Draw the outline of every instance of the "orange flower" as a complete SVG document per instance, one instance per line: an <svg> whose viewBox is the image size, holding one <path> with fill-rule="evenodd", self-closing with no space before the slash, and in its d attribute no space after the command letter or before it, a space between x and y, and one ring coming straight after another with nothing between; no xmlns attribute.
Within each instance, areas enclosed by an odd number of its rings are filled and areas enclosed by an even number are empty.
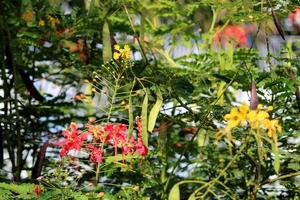
<svg viewBox="0 0 300 200"><path fill-rule="evenodd" d="M33 20L33 12L31 11L25 11L22 15L22 19L27 22L29 22Z"/></svg>
<svg viewBox="0 0 300 200"><path fill-rule="evenodd" d="M33 190L33 191L36 195L37 196L39 197L42 193L42 189L40 185L35 185L35 186Z"/></svg>
<svg viewBox="0 0 300 200"><path fill-rule="evenodd" d="M238 47L247 47L247 35L246 31L242 28L236 25L228 25L221 31L217 31L214 38L214 42L216 45L221 44L222 47L225 47L229 44L227 43L231 43L235 46L234 47L240 46Z"/></svg>

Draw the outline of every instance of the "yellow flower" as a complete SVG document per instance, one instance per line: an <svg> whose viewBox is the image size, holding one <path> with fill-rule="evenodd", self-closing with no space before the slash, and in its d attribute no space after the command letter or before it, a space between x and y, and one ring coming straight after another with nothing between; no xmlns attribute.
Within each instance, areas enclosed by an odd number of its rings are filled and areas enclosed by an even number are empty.
<svg viewBox="0 0 300 200"><path fill-rule="evenodd" d="M238 108L232 108L230 112L230 114L226 114L224 118L227 122L227 126L226 128L230 130L235 127L238 126L241 120L241 116L238 110Z"/></svg>
<svg viewBox="0 0 300 200"><path fill-rule="evenodd" d="M34 20L33 19L33 12L31 11L25 11L22 15L22 19L27 22Z"/></svg>
<svg viewBox="0 0 300 200"><path fill-rule="evenodd" d="M48 19L51 25L51 27L55 27L57 23L58 25L60 22L58 19L49 15L48 14Z"/></svg>
<svg viewBox="0 0 300 200"><path fill-rule="evenodd" d="M240 113L240 117L241 123L245 123L247 120L247 114L249 110L249 106L245 104L242 104L239 108Z"/></svg>
<svg viewBox="0 0 300 200"><path fill-rule="evenodd" d="M263 111L259 111L257 115L257 120L260 121L264 120L265 119L269 118L269 114L267 112Z"/></svg>
<svg viewBox="0 0 300 200"><path fill-rule="evenodd" d="M282 132L282 128L279 124L279 121L277 120L271 120L267 119L263 121L263 125L267 130L268 128L268 136L270 137L274 137L272 136L276 133L276 129L279 133Z"/></svg>
<svg viewBox="0 0 300 200"><path fill-rule="evenodd" d="M261 110L263 107L263 105L262 104L258 104L257 109L257 110Z"/></svg>
<svg viewBox="0 0 300 200"><path fill-rule="evenodd" d="M38 26L42 27L45 26L45 21L43 20L41 20L38 22Z"/></svg>
<svg viewBox="0 0 300 200"><path fill-rule="evenodd" d="M118 51L120 51L120 46L116 44L115 46L114 44L114 49Z"/></svg>
<svg viewBox="0 0 300 200"><path fill-rule="evenodd" d="M273 110L273 106L270 106L267 108L267 112L269 112Z"/></svg>
<svg viewBox="0 0 300 200"><path fill-rule="evenodd" d="M114 51L113 58L116 60L120 58L120 57L125 60L129 60L130 59L131 51L130 47L127 45L125 45L123 49L119 47L121 46L117 45L114 45L115 53Z"/></svg>
<svg viewBox="0 0 300 200"><path fill-rule="evenodd" d="M116 61L117 60L120 58L120 53L116 52L113 53L113 57Z"/></svg>
<svg viewBox="0 0 300 200"><path fill-rule="evenodd" d="M131 55L131 50L129 46L127 45L125 45L122 54L123 52L123 58L127 60L129 60Z"/></svg>
<svg viewBox="0 0 300 200"><path fill-rule="evenodd" d="M263 121L264 120L268 118L269 118L269 114L265 111L255 110L251 110L247 115L247 119L250 124L251 127L255 129L258 129L260 125Z"/></svg>

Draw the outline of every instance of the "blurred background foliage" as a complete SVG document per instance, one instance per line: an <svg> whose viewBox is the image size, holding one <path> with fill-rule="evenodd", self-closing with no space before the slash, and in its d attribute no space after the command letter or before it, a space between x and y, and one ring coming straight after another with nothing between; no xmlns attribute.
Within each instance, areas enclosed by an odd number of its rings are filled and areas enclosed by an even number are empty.
<svg viewBox="0 0 300 200"><path fill-rule="evenodd" d="M300 16L297 11L300 5L298 1L273 0L207 0L197 1L181 0L177 1L165 0L80 0L76 1L52 0L23 0L19 1L3 0L0 4L1 71L0 88L0 155L1 181L31 182L43 175L43 195L39 198L50 199L56 198L91 199L97 198L116 199L248 199L259 199L278 198L295 199L300 196L299 185L299 141L300 133L299 50ZM51 143L61 138L60 132L73 120L83 127L90 117L96 117L98 122L107 120L129 124L133 124L133 117L141 115L145 106L143 102L148 94L147 110L151 121L150 110L160 97L160 92L163 103L153 132L148 132L150 153L146 160L134 162L132 169L123 168L108 160L103 165L100 181L97 187L93 188L94 174L88 166L88 161L70 163L59 158L58 151ZM224 116L233 106L253 99L264 105L274 107L271 116L280 120L283 131L278 137L280 153L280 170L278 175L272 166L274 160L271 147L266 147L267 159L263 166L258 159L256 143L249 143L249 148L241 152L238 145L233 156L229 153L226 139L216 143L216 134L222 125ZM125 69L122 63L111 60L115 44L128 44L132 51L130 67ZM3 197L35 198L26 191L3 183L0 187ZM237 131L238 138L243 138L243 131ZM189 196L199 188L197 196ZM115 98L110 102L110 94Z"/></svg>

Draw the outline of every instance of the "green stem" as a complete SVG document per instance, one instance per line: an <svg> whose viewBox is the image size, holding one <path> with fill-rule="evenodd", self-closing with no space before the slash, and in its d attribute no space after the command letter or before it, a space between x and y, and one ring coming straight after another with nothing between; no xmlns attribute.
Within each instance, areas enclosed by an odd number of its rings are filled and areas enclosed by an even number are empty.
<svg viewBox="0 0 300 200"><path fill-rule="evenodd" d="M299 176L300 176L300 172L296 172L294 173L286 174L273 179L269 179L260 184L259 183L259 187L263 186L263 185L272 183L277 181L280 180L292 177Z"/></svg>
<svg viewBox="0 0 300 200"><path fill-rule="evenodd" d="M226 166L219 174L216 178L202 186L193 192L191 196L195 196L198 192L207 187L207 189L205 193L203 194L202 198L205 199L205 197L210 190L210 189L224 174L228 169L235 161L241 153L245 147L245 145L244 145L242 146L241 146L240 150L235 155Z"/></svg>
<svg viewBox="0 0 300 200"><path fill-rule="evenodd" d="M237 75L237 73L235 73L235 74L231 80L226 86L221 94L215 101L212 105L199 121L200 121L200 123L196 130L199 130L204 127L205 124L209 121L208 117L210 116L211 112L211 108L217 104L220 99L224 94L229 86L233 83ZM167 190L170 182L170 180L179 164L180 164L183 157L188 150L189 145L186 145L186 146L183 150L174 166L171 171L164 186L163 193L162 191L161 199L164 199L166 195ZM190 141L190 145L194 141L197 136L199 132L195 133L197 134L194 134Z"/></svg>
<svg viewBox="0 0 300 200"><path fill-rule="evenodd" d="M99 182L99 176L100 172L99 174L100 170L100 164L98 161L96 169L96 181L95 185L97 186L98 182Z"/></svg>

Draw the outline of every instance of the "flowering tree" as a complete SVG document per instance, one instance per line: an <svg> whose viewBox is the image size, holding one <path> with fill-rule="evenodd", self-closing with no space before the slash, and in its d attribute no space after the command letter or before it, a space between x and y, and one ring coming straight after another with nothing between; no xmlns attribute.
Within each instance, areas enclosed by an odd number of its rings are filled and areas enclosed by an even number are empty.
<svg viewBox="0 0 300 200"><path fill-rule="evenodd" d="M275 0L271 1L234 1L222 0L200 1L116 1L74 1L23 0L19 2L5 0L0 3L1 15L1 104L0 133L1 139L0 166L4 169L3 178L19 181L23 178L32 179L33 183L15 184L0 183L0 193L4 199L164 199L257 199L280 198L292 199L299 197L299 152L298 148L299 132L299 110L300 106L298 43L290 34L298 34L299 3ZM283 25L286 20L291 26ZM10 163L12 169L6 170Z"/></svg>

